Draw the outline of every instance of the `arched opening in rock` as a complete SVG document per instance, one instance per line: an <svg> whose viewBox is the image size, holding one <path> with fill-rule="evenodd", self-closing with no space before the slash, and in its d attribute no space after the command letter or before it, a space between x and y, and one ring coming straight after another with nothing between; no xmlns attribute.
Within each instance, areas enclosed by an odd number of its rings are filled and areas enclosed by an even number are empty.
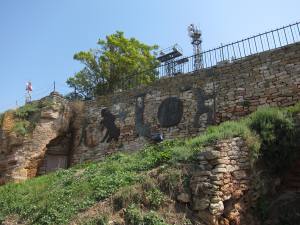
<svg viewBox="0 0 300 225"><path fill-rule="evenodd" d="M41 162L37 172L37 176L43 175L57 170L60 169L65 169L69 167L70 163L70 159L71 139L71 134L67 134L58 137L50 141L48 145L46 147L45 154L43 159Z"/></svg>

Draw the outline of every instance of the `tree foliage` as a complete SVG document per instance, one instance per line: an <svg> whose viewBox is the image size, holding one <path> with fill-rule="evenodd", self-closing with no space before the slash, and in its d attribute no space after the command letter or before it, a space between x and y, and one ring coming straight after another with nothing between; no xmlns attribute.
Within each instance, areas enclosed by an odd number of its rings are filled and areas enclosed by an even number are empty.
<svg viewBox="0 0 300 225"><path fill-rule="evenodd" d="M133 87L140 84L147 84L156 79L157 75L155 69L158 65L154 50L157 49L157 45L151 46L142 43L134 38L127 39L122 32L118 31L112 35L106 36L105 40L99 40L98 44L100 48L87 51L82 51L75 54L74 59L79 61L84 64L84 68L68 79L67 83L70 87L75 88L77 93L82 97L87 98L91 98L95 96L114 92L115 90Z"/></svg>

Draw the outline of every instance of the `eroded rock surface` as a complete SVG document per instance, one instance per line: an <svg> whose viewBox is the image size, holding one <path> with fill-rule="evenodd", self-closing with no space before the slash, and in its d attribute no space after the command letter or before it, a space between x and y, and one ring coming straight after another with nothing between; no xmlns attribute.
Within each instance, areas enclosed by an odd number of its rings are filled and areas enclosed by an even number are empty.
<svg viewBox="0 0 300 225"><path fill-rule="evenodd" d="M46 147L49 142L59 136L69 131L70 120L71 116L71 109L70 109L67 101L54 92L50 97L54 104L50 107L42 108L40 112L40 119L31 133L24 136L19 135L12 131L13 118L11 114L8 114L3 122L0 144L1 148L0 171L0 181L3 183L10 181L18 182L36 176L38 169L47 149Z"/></svg>

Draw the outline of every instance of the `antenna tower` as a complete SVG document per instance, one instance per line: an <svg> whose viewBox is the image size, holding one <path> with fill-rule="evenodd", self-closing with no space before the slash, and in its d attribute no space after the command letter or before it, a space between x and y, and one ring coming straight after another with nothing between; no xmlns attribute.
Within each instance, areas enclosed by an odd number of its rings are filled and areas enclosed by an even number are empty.
<svg viewBox="0 0 300 225"><path fill-rule="evenodd" d="M26 89L25 102L26 104L31 102L32 98L31 100L32 87L32 83L30 81L26 83Z"/></svg>
<svg viewBox="0 0 300 225"><path fill-rule="evenodd" d="M188 33L191 39L192 39L191 44L193 45L194 59L194 70L198 70L202 68L203 68L203 63L201 46L202 40L201 38L202 34L199 28L193 24L192 24L188 26Z"/></svg>

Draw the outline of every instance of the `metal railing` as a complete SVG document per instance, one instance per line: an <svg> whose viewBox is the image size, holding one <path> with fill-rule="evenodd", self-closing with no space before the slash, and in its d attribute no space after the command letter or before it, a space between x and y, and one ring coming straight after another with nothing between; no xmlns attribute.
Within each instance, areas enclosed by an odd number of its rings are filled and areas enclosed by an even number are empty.
<svg viewBox="0 0 300 225"><path fill-rule="evenodd" d="M201 53L202 64L201 69L208 68L221 64L230 63L244 58L248 56L270 50L276 49L285 46L289 44L295 43L300 41L300 22L295 23L273 30L260 34L225 45L221 45L221 46ZM166 63L160 66L156 69L158 73L160 78L167 76L173 76L177 74L193 72L200 68L195 68L195 61L196 57L194 54L193 56L182 58L178 60Z"/></svg>
<svg viewBox="0 0 300 225"><path fill-rule="evenodd" d="M150 84L155 80L165 77L175 76L178 74L184 74L191 73L200 69L210 68L219 65L235 62L248 56L270 50L273 50L287 45L295 43L300 41L300 22L295 23L273 30L260 34L228 44L219 46L219 47L202 52L200 58L202 61L199 69L199 64L194 62L198 58L199 60L199 55L193 55L189 57L181 57L176 60L167 61L155 68L137 74L125 75L117 82L117 86L110 88L103 85L102 92L97 95L105 95L110 93L119 92L141 86Z"/></svg>

